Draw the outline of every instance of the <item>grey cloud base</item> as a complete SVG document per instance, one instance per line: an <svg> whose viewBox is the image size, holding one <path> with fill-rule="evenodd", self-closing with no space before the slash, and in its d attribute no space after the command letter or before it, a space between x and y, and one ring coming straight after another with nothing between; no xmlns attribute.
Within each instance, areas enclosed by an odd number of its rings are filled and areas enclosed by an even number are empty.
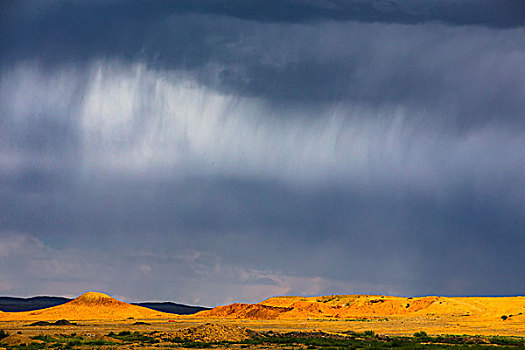
<svg viewBox="0 0 525 350"><path fill-rule="evenodd" d="M256 301L275 294L379 293L398 294L512 295L523 293L525 286L522 276L525 217L525 153L524 112L525 108L525 32L520 15L506 16L517 3L482 3L494 10L490 18L474 11L468 22L459 20L471 2L436 2L433 12L410 2L357 2L338 18L331 2L279 3L280 9L302 9L277 15L261 2L251 11L239 4L179 2L177 7L161 1L146 11L140 1L129 6L117 1L103 5L56 3L4 5L0 77L0 293L25 296L43 294L76 296L87 289L105 290L130 300L167 299L208 306L234 301ZM104 8L104 16L93 16Z"/></svg>

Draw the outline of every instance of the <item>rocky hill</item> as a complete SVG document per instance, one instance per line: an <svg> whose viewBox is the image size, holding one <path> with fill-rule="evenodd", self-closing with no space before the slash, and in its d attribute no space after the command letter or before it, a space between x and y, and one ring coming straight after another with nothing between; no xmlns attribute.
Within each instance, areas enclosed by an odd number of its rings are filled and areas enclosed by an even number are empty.
<svg viewBox="0 0 525 350"><path fill-rule="evenodd" d="M340 319L370 317L405 316L445 315L463 315L472 316L479 319L489 319L504 317L525 320L525 297L441 297L437 296L415 297L401 297L378 295L332 295L334 296L310 297L273 297L256 304L234 304L217 307L211 310L195 314L196 317L214 317L248 319Z"/></svg>

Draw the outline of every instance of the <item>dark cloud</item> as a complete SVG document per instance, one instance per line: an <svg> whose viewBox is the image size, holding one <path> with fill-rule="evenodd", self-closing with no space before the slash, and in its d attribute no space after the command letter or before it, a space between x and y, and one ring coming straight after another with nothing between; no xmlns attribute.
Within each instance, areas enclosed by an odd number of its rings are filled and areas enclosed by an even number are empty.
<svg viewBox="0 0 525 350"><path fill-rule="evenodd" d="M280 105L347 101L392 109L400 106L415 109L410 114L426 115L455 118L454 122L467 129L473 124L511 119L515 123L521 121L520 113L525 107L521 85L524 11L517 9L523 2L438 1L425 6L410 2L355 2L351 3L295 2L274 3L256 2L249 7L243 2L236 4L216 2L157 2L153 4L117 1L100 3L82 2L78 4L55 2L24 11L24 3L7 6L1 43L3 47L2 62L7 67L21 60L36 60L47 69L64 65L89 64L95 60L108 58L134 62L142 62L152 69L188 71L202 84L229 94L264 98ZM385 17L363 16L373 21L349 21L352 17L339 19L324 13L346 13L341 7L352 13L366 7ZM392 8L404 8L428 13L409 26L406 21L397 21ZM485 26L467 26L473 23L495 25L499 16L517 22L506 29L492 29ZM319 22L276 20L286 12L302 18L318 17L324 19ZM254 16L266 16L276 21L257 21ZM433 21L440 15L457 20ZM460 18L464 19L460 27L449 26ZM236 11L246 14L235 16Z"/></svg>
<svg viewBox="0 0 525 350"><path fill-rule="evenodd" d="M516 214L510 214L494 203L483 204L472 198L473 193L458 194L448 202L439 202L434 199L354 192L328 191L300 194L272 184L248 183L240 181L208 182L185 182L178 187L135 183L108 184L98 189L87 188L76 196L69 196L57 204L57 196L47 196L38 201L33 197L6 197L1 210L9 217L3 225L17 232L34 232L53 245L80 246L86 249L118 252L118 256L130 250L129 259L140 265L177 266L190 276L203 273L211 279L220 278L225 284L232 283L231 277L222 276L214 269L218 258L221 264L305 278L320 276L327 279L349 281L366 281L377 286L368 292L387 292L377 285L390 285L393 290L405 294L473 294L517 294L524 287L519 279L501 284L501 271L509 275L518 274L521 263L520 251L525 243L521 228L525 222ZM174 260L169 257L187 251L197 251L204 255L191 261L196 270L191 269L184 260ZM242 285L269 284L268 278L242 280ZM154 274L148 277L155 284L163 275ZM140 251L151 251L152 255L141 258ZM119 265L112 267L120 271L127 268ZM131 275L123 280L138 278ZM210 296L206 296L215 302L220 302ZM459 286L453 281L463 281Z"/></svg>
<svg viewBox="0 0 525 350"><path fill-rule="evenodd" d="M521 1L436 1L426 3L408 1L396 3L391 1L361 2L269 2L261 1L232 3L214 2L157 2L153 4L114 1L101 3L81 2L77 4L55 2L34 7L21 3L7 6L3 34L3 62L8 65L14 61L33 59L52 67L58 64L83 62L106 58L145 62L150 68L190 70L201 83L230 93L261 97L285 102L331 101L347 100L394 109L398 104L444 115L460 114L462 118L453 122L468 125L476 120L488 121L509 118L519 121L519 112L524 109L520 83L523 40L522 30L525 10ZM505 19L515 33L467 25L471 24L502 25ZM396 12L407 10L416 20L396 20ZM310 18L324 19L318 22L303 21ZM370 24L359 24L359 18ZM462 27L449 27L455 23ZM257 21L266 18L270 21Z"/></svg>
<svg viewBox="0 0 525 350"><path fill-rule="evenodd" d="M524 30L518 2L320 2L240 2L56 2L2 4L0 106L0 261L6 268L0 274L0 291L7 294L79 294L86 289L98 289L137 300L166 299L209 305L234 301L256 301L275 294L383 293L404 294L519 294L525 286L518 269L523 266L525 190L521 184L525 171L523 113L525 109Z"/></svg>

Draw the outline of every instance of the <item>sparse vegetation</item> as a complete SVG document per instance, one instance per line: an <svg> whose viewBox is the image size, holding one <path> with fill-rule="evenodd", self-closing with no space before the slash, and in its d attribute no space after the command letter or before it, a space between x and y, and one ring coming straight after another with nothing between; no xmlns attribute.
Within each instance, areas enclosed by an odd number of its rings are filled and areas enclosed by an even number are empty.
<svg viewBox="0 0 525 350"><path fill-rule="evenodd" d="M424 331L420 331L415 333L414 334L413 336L417 338L428 337L428 334Z"/></svg>
<svg viewBox="0 0 525 350"><path fill-rule="evenodd" d="M145 344L145 343L150 344L152 344L160 342L160 340L152 336L142 333L138 331L131 332L129 331L123 331L116 334L113 331L106 335L111 338L118 339L127 342L139 342Z"/></svg>
<svg viewBox="0 0 525 350"><path fill-rule="evenodd" d="M133 325L150 325L150 323L140 321L136 321L138 322L133 323Z"/></svg>
<svg viewBox="0 0 525 350"><path fill-rule="evenodd" d="M339 336L330 336L326 334L318 334L314 337L301 334L292 334L274 335L267 337L261 337L256 339L246 340L241 344L261 345L265 345L269 347L272 345L304 346L308 349L318 349L322 350L337 349L391 349L393 348L411 350L412 349L443 349L460 350L467 349L471 350L478 349L525 349L525 338L505 337L488 338L467 336L439 336L431 337L422 331L417 333L412 337L390 337L378 335L369 332L359 333L350 333L347 337Z"/></svg>
<svg viewBox="0 0 525 350"><path fill-rule="evenodd" d="M0 344L7 349L11 350L12 349L29 350L54 348L59 349L75 349L90 348L114 345L116 343L100 339L89 339L75 338L66 336L54 337L47 335L39 335L27 339L27 342L21 339L20 342L16 342L8 345L0 340Z"/></svg>
<svg viewBox="0 0 525 350"><path fill-rule="evenodd" d="M431 339L425 331L420 331L413 334L413 337L422 342L423 341L427 341Z"/></svg>
<svg viewBox="0 0 525 350"><path fill-rule="evenodd" d="M320 302L325 303L333 301L337 301L341 300L342 295L327 295L329 296L324 296L317 298L317 302Z"/></svg>
<svg viewBox="0 0 525 350"><path fill-rule="evenodd" d="M77 325L77 324L64 319L62 319L55 322L41 321L39 321L32 323L26 326L66 326Z"/></svg>
<svg viewBox="0 0 525 350"><path fill-rule="evenodd" d="M7 349L13 349L28 350L32 350L43 349L47 347L46 344L38 343L32 343L28 345L24 344L12 346L8 346Z"/></svg>
<svg viewBox="0 0 525 350"><path fill-rule="evenodd" d="M355 332L349 331L342 334L333 334L320 331L314 332L297 332L281 333L271 332L253 333L253 337L242 341L203 341L183 339L178 337L163 340L157 338L157 332L143 333L136 331L111 332L105 336L115 339L119 339L122 343L118 343L103 339L85 339L75 333L61 336L39 335L31 338L35 341L27 345L6 345L7 350L16 349L25 350L54 348L59 349L91 349L109 346L113 349L133 347L137 348L154 347L159 349L168 348L184 348L193 349L218 348L222 349L227 348L256 349L269 348L323 350L342 349L390 349L395 348L399 350L426 349L430 350L435 349L465 350L488 349L508 350L513 349L525 349L525 338L517 337L505 337L501 336L493 337L458 335L450 335L430 336L424 331L415 332L413 337L393 336L386 336L377 334L370 330L362 332ZM0 336L6 337L7 332L0 330Z"/></svg>

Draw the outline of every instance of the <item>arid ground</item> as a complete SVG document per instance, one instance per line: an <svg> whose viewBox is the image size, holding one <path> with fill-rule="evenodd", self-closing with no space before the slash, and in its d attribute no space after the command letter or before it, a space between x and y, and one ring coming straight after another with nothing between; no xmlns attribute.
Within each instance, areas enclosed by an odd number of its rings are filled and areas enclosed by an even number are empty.
<svg viewBox="0 0 525 350"><path fill-rule="evenodd" d="M36 348L44 348L50 344L57 348L61 341L72 347L92 346L113 347L176 347L180 344L173 340L205 344L220 342L242 342L259 337L288 334L315 335L321 338L345 339L349 337L373 337L412 337L415 333L431 337L442 335L460 335L479 336L474 343L487 342L492 336L525 337L525 297L432 297L406 298L386 296L352 295L317 297L274 297L257 304L233 304L187 316L164 313L119 301L101 293L89 292L68 303L37 311L0 313L0 327L4 336L0 343L7 348L23 348L27 343Z"/></svg>

